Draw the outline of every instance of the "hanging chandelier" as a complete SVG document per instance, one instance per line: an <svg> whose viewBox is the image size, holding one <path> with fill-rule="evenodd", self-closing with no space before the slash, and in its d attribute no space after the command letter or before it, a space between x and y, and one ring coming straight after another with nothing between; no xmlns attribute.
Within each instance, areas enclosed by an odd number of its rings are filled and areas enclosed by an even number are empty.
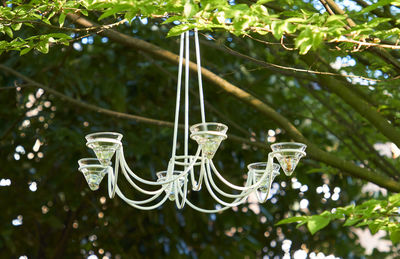
<svg viewBox="0 0 400 259"><path fill-rule="evenodd" d="M205 116L204 101L201 73L199 42L197 28L194 33L198 80L201 117L201 123L195 124L189 128L189 31L181 34L175 116L173 138L172 153L166 170L156 173L158 179L154 181L143 179L133 172L125 160L121 134L113 132L103 132L93 133L86 136L87 146L93 150L97 158L83 158L78 161L79 169L83 174L91 190L97 190L104 176L108 174L108 192L110 198L114 198L115 194L131 206L143 210L151 210L162 206L167 200L174 201L179 209L183 208L185 204L198 211L205 213L216 213L239 205L245 202L251 193L255 193L259 202L264 203L268 199L273 180L279 173L280 167L288 177L292 174L300 159L305 155L306 144L291 142L277 143L271 145L272 152L268 154L267 162L257 162L248 165L246 181L244 186L239 186L231 183L220 174L212 160L222 141L226 139L228 127L222 123L206 122ZM184 52L185 52L184 103L184 155L177 155L177 144L183 65ZM203 183L210 195L218 203L211 208L201 208L189 201L187 195L190 187L193 191L201 191ZM131 200L122 193L117 184L119 173L123 175L131 186L138 191L150 197L142 200ZM194 155L189 155L189 137L197 142L198 146ZM228 193L222 190L214 181L215 177L229 188L233 189L234 193ZM140 187L138 183L148 186L157 186L157 190L150 190ZM115 153L115 164L113 168L111 160ZM275 157L279 164L273 162Z"/></svg>

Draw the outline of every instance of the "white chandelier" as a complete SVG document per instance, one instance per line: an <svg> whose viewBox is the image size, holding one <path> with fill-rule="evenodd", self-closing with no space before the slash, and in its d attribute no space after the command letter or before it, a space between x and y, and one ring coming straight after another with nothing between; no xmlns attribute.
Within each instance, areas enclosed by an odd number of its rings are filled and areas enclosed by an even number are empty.
<svg viewBox="0 0 400 259"><path fill-rule="evenodd" d="M199 43L197 29L194 32L201 115L202 122L189 127L189 32L182 33L180 40L180 49L175 116L172 151L167 170L158 172L156 181L146 180L134 173L125 161L123 146L121 142L122 134L111 132L103 132L93 133L86 136L87 146L93 150L97 158L84 158L79 160L79 169L83 174L91 190L97 190L104 176L108 173L108 192L110 198L114 198L115 194L134 208L145 210L150 210L158 208L168 199L175 202L178 208L182 209L185 204L198 211L206 213L215 213L244 203L251 193L255 193L259 202L264 203L268 198L273 180L279 173L280 166L286 175L290 176L301 158L305 155L306 144L290 142L272 144L267 162L260 162L249 164L245 185L241 186L234 185L228 181L219 173L212 160L221 142L227 138L226 134L228 127L222 123L206 122L205 117L201 72ZM178 132L184 50L185 50L184 113L184 155L176 155ZM187 196L189 187L194 191L201 191L203 182L210 195L219 204L209 208L201 208L189 201ZM122 193L117 184L120 171L133 188L150 197L143 200L131 200ZM189 155L189 129L191 138L198 143L197 152L193 155ZM224 184L234 190L235 193L227 193L220 188L214 180L215 176ZM157 190L150 190L140 187L137 182L149 186L158 186ZM114 168L112 167L111 158L116 155ZM278 160L279 164L273 162L274 158Z"/></svg>

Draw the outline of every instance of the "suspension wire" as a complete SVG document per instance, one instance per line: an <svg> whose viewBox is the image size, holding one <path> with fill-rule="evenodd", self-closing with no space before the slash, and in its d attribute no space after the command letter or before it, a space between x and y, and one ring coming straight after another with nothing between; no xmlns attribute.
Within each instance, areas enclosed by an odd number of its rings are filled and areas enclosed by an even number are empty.
<svg viewBox="0 0 400 259"><path fill-rule="evenodd" d="M196 28L194 29L195 43L196 60L197 64L198 81L199 91L199 97L200 101L201 115L202 123L205 123L205 117L204 98L203 91L202 78L201 65L200 52L198 34L198 29Z"/></svg>
<svg viewBox="0 0 400 259"><path fill-rule="evenodd" d="M172 160L175 161L176 153L177 140L178 128L179 120L180 100L181 93L182 73L183 54L184 44L184 33L182 33L180 39L180 45L178 73L177 89L176 102L175 116L174 129L173 141L172 154Z"/></svg>
<svg viewBox="0 0 400 259"><path fill-rule="evenodd" d="M185 37L186 35L185 54L185 120L184 149L184 155L188 157L188 150L189 130L189 61L190 57L189 56L189 31L187 31ZM185 159L185 162L187 162L187 159Z"/></svg>

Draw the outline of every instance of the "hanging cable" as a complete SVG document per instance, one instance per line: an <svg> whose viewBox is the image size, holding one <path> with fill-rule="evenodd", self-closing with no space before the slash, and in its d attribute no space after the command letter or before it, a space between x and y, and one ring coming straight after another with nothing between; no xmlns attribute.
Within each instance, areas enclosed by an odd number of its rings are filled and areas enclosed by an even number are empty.
<svg viewBox="0 0 400 259"><path fill-rule="evenodd" d="M176 100L176 104L175 115L173 139L172 155L172 159L174 162L176 155L177 136L178 132L179 117L180 103L181 88L182 76L182 69L183 57L184 37L184 33L182 33L180 39L180 45L178 73L177 89Z"/></svg>
<svg viewBox="0 0 400 259"><path fill-rule="evenodd" d="M184 155L188 157L188 150L189 130L189 65L190 61L189 52L189 31L185 32L186 39L185 44L185 122L184 126L185 130L184 137ZM185 157L185 162L187 162L187 160Z"/></svg>
<svg viewBox="0 0 400 259"><path fill-rule="evenodd" d="M194 29L195 41L195 45L196 59L197 65L198 79L199 93L200 105L201 111L201 115L202 123L205 123L205 117L204 98L202 82L201 62L200 56L200 52L198 34L198 29L196 28Z"/></svg>

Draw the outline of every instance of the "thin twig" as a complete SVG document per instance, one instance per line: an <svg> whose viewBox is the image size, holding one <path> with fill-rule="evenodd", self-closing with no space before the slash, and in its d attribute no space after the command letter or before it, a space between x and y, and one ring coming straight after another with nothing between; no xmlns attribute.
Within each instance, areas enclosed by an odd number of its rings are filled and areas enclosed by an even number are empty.
<svg viewBox="0 0 400 259"><path fill-rule="evenodd" d="M267 69L271 67L276 68L283 70L305 73L333 76L348 78L353 78L376 82L388 81L398 79L399 76L395 78L384 80L370 78L362 76L354 75L349 75L329 72L315 71L315 70L295 68L291 67L284 66L259 60L234 50L231 48L223 44L219 43L218 45L220 45L227 50L227 52L236 56L252 61L252 62L260 65ZM211 38L206 35L202 34L206 37L212 40L218 42L213 38ZM312 77L306 79L313 81ZM251 38L257 40L262 41L262 40ZM257 70L259 69L254 69L250 71ZM223 75L226 76L227 74ZM283 44L278 44L281 45ZM294 76L296 75L291 75Z"/></svg>
<svg viewBox="0 0 400 259"><path fill-rule="evenodd" d="M292 50L296 50L294 48L290 48L285 45L284 42L284 36L282 35L280 42L282 47L287 50L294 51Z"/></svg>
<svg viewBox="0 0 400 259"><path fill-rule="evenodd" d="M17 85L19 86L14 86L0 87L0 90L4 90L17 89L19 87L24 87L22 86L21 86Z"/></svg>
<svg viewBox="0 0 400 259"><path fill-rule="evenodd" d="M263 63L268 67L268 66L286 70L291 70L291 71L307 73L313 74L324 75L335 76L349 78L356 78L371 81L377 82L381 82L382 80L370 78L362 76L354 75L347 75L335 73L327 72L317 71L306 69L302 69L298 68L288 67L267 62L258 60L251 57L247 56L232 49L225 45L222 45L231 52L233 52L240 56L246 56L247 59L252 59L258 62L262 62Z"/></svg>
<svg viewBox="0 0 400 259"><path fill-rule="evenodd" d="M265 41L251 36L252 35L246 34L243 35L251 39L264 44L267 45L280 45L285 48L282 44L283 43L269 42ZM293 44L285 44L288 45L295 45Z"/></svg>
<svg viewBox="0 0 400 259"><path fill-rule="evenodd" d="M383 48L396 49L400 49L400 46L396 44L397 45L383 44L369 42L359 41L350 39L346 39L340 38L342 39L335 39L328 42L338 42L351 43L356 44L360 46L375 47Z"/></svg>

